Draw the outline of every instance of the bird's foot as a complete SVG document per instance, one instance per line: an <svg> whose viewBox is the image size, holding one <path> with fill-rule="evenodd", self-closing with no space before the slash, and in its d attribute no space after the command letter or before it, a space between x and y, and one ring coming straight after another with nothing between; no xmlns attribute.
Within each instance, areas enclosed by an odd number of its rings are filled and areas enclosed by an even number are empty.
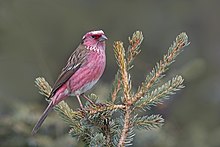
<svg viewBox="0 0 220 147"><path fill-rule="evenodd" d="M96 105L93 101L88 98L85 94L82 94L83 97L87 100L94 106Z"/></svg>

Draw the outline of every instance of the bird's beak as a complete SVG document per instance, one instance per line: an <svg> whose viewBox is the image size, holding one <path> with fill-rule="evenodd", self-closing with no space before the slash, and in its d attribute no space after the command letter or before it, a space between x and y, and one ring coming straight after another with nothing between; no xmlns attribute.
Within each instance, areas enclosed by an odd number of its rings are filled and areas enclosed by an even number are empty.
<svg viewBox="0 0 220 147"><path fill-rule="evenodd" d="M99 38L99 41L104 41L108 39L104 34L100 36L102 37Z"/></svg>

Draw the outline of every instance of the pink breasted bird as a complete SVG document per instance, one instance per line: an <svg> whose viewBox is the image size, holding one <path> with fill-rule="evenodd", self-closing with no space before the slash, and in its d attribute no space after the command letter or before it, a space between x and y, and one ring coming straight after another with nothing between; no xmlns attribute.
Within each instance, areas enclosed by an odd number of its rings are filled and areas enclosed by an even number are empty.
<svg viewBox="0 0 220 147"><path fill-rule="evenodd" d="M72 53L67 62L67 65L63 68L61 73L53 86L52 91L50 96L51 100L47 107L38 121L32 130L32 134L35 134L39 129L42 124L53 107L63 100L65 100L69 96L76 96L79 102L81 108L83 109L83 106L80 100L80 94L85 98L92 103L92 101L87 98L83 93L90 89L95 85L102 75L104 71L106 63L105 48L106 47L105 42L107 38L102 30L97 31L91 31L87 33L83 36L82 41L73 53Z"/></svg>

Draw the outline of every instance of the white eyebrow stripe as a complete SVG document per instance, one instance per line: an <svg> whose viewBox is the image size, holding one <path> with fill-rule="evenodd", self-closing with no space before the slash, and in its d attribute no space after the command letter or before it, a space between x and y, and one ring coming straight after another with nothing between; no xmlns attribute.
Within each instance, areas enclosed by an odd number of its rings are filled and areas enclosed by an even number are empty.
<svg viewBox="0 0 220 147"><path fill-rule="evenodd" d="M101 30L97 30L99 31L91 31L91 34L103 34L105 33Z"/></svg>
<svg viewBox="0 0 220 147"><path fill-rule="evenodd" d="M103 34L105 33L101 30L96 30L98 31L91 31L85 34L82 38L83 41L85 39L86 35L90 34L90 35Z"/></svg>

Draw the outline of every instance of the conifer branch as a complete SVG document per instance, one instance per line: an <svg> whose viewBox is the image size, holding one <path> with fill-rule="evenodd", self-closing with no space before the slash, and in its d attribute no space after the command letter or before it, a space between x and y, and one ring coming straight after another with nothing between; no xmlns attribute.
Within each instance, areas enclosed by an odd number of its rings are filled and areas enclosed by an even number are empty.
<svg viewBox="0 0 220 147"><path fill-rule="evenodd" d="M168 68L169 65L174 62L177 55L181 52L183 48L189 45L188 38L188 36L184 32L177 36L175 43L174 41L173 43L169 49L167 54L163 57L163 60L160 60L157 64L153 69L150 74L146 77L146 79L142 84L142 85L138 90L134 97L133 96L132 102L135 102L141 98L148 92L150 88L162 78L164 73Z"/></svg>
<svg viewBox="0 0 220 147"><path fill-rule="evenodd" d="M139 49L144 37L143 36L142 32L138 31L137 31L133 33L132 38L129 37L129 45L128 49L126 53L127 61L126 60L127 64L127 68L128 70L132 68L132 62L136 56L140 53L141 49L140 51ZM115 76L115 79L113 83L113 89L111 93L111 98L113 103L116 100L118 92L119 92L121 88L121 84L120 79L119 71L118 71ZM115 45L114 48L116 47ZM114 51L116 51L115 49ZM130 84L131 86L131 83Z"/></svg>
<svg viewBox="0 0 220 147"><path fill-rule="evenodd" d="M131 116L129 115L131 115L131 111L129 107L127 107L125 111L124 120L124 124L121 134L119 142L117 146L120 147L126 146L125 145L126 139L128 135L129 129L131 127L130 120Z"/></svg>
<svg viewBox="0 0 220 147"><path fill-rule="evenodd" d="M132 38L129 37L129 44L130 44L128 48L127 55L127 62L130 67L133 60L134 60L136 56L140 53L141 50L139 50L141 44L144 38L142 32L138 31L137 31L133 33Z"/></svg>
<svg viewBox="0 0 220 147"><path fill-rule="evenodd" d="M164 120L161 115L149 115L151 116L136 117L134 120L134 126L138 129L144 129L149 130L155 128L159 128L163 125L164 121Z"/></svg>
<svg viewBox="0 0 220 147"><path fill-rule="evenodd" d="M46 78L40 77L39 77L37 78L36 78L35 82L37 88L38 86L39 92L39 93L47 97L48 98L49 97L52 90L51 86L49 84L45 79Z"/></svg>
<svg viewBox="0 0 220 147"><path fill-rule="evenodd" d="M125 108L125 106L123 105L118 105L110 103L106 103L108 104L98 104L94 106L90 106L85 108L86 113L91 114L95 114L100 112L109 111L124 110Z"/></svg>
<svg viewBox="0 0 220 147"><path fill-rule="evenodd" d="M76 111L74 111L70 108L66 102L62 101L58 104L58 105L54 107L54 109L64 121L65 122L71 127L70 133L73 137L78 136L79 138L83 137L84 131L82 128L81 120L87 116L90 116L105 112L105 111L109 111L109 112L113 111L113 112L119 109L124 110L126 106L122 105L116 105L109 102L109 103L104 104L100 104L93 106L94 105L89 105L86 107L84 111L80 110ZM52 89L51 87L46 80L42 77L37 77L35 83L39 90L39 92L47 97L49 97Z"/></svg>
<svg viewBox="0 0 220 147"><path fill-rule="evenodd" d="M166 83L159 87L148 93L138 101L135 103L135 107L142 108L147 107L147 109L150 109L150 106L155 106L162 103L164 99L168 98L169 95L174 94L176 93L174 92L180 89L185 87L182 84L184 80L183 80L181 76L177 76L173 78Z"/></svg>
<svg viewBox="0 0 220 147"><path fill-rule="evenodd" d="M79 122L79 120L83 118L83 114L79 111L74 111L71 109L70 108L66 102L63 101L58 104L60 105L55 106L54 110L58 113L61 118L71 127L77 127L79 128L81 126Z"/></svg>
<svg viewBox="0 0 220 147"><path fill-rule="evenodd" d="M63 101L58 104L58 105L54 107L54 109L67 124L71 127L75 127L80 128L80 124L76 122L78 121L77 120L81 119L83 116L81 112L73 111L68 105L68 104ZM48 82L42 77L38 77L37 79L36 77L35 83L36 85L39 89L40 94L45 95L43 96L49 97L52 90L52 89ZM48 101L50 101L49 99Z"/></svg>
<svg viewBox="0 0 220 147"><path fill-rule="evenodd" d="M71 128L69 133L74 137L82 140L89 146L116 146L121 147L131 145L135 134L134 132L134 128L147 130L163 126L164 120L161 115L139 116L138 109L150 109L151 107L163 102L169 96L178 90L183 88L183 78L177 75L167 82L159 86L158 83L164 75L170 64L174 62L178 54L182 51L184 47L188 45L188 37L184 32L179 35L168 50L167 54L163 56L163 59L159 61L149 74L147 75L145 80L134 95L130 93L132 88L129 70L132 68L132 63L135 58L140 52L140 46L143 40L143 33L137 30L130 39L129 37L129 47L125 50L122 41L116 41L113 46L115 55L119 68L114 81L112 91L110 95L110 101L105 103L97 103L98 98L95 94L91 94L89 98L96 103L94 104L87 103L83 110L72 110L67 103L63 101L53 108L59 115ZM40 93L48 98L49 98L52 89L45 79L41 77L36 79L35 83L38 88ZM120 98L122 99L122 104L113 104ZM113 113L118 113L121 115L116 118L112 117Z"/></svg>
<svg viewBox="0 0 220 147"><path fill-rule="evenodd" d="M122 82L123 92L125 103L124 103L126 107L125 109L123 129L122 129L118 145L119 147L124 146L129 136L129 129L131 126L130 122L131 116L131 107L130 98L131 84L130 77L128 73L129 68L127 62L130 64L133 59L139 52L137 51L139 47L141 41L139 39L142 37L139 37L143 34L138 32L138 31L133 35L132 40L130 38L130 50L128 51L127 56L125 56L125 51L122 42L118 41L114 43L114 50L117 61L119 66L119 70L121 74L121 78ZM124 58L128 56L127 60L126 62L126 58ZM129 143L131 142L129 141L128 141Z"/></svg>
<svg viewBox="0 0 220 147"><path fill-rule="evenodd" d="M125 102L128 102L130 98L130 93L131 87L130 82L129 84L130 79L127 68L127 62L125 58L125 51L123 45L124 44L120 41L116 41L114 44L114 48L115 56L117 60L119 67L119 69L121 76L123 91L124 98Z"/></svg>
<svg viewBox="0 0 220 147"><path fill-rule="evenodd" d="M111 101L114 103L117 98L118 94L121 89L121 84L119 71L118 70L115 76L115 79L113 83L113 87L112 90L111 95L110 98L111 96Z"/></svg>

